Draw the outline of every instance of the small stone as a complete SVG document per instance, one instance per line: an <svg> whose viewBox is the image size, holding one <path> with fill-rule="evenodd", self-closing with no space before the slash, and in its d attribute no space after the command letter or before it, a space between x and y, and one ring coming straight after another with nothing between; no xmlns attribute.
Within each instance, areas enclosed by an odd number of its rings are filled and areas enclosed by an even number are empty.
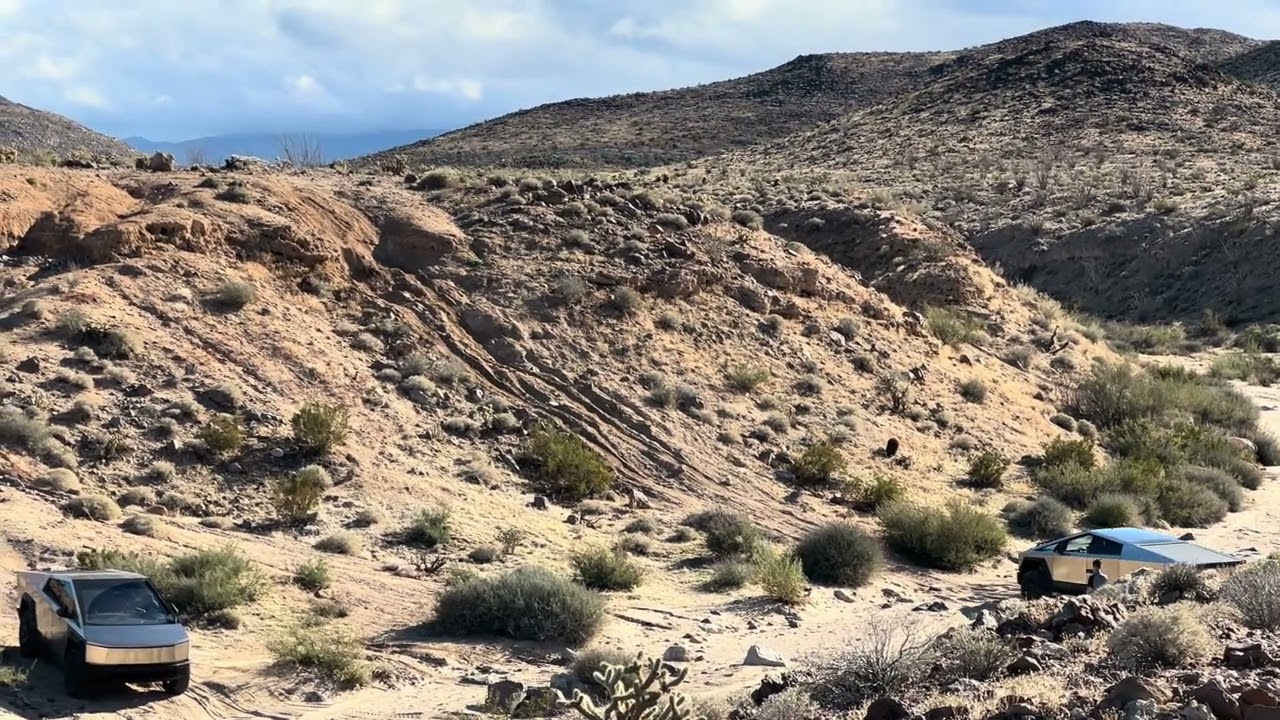
<svg viewBox="0 0 1280 720"><path fill-rule="evenodd" d="M39 359L35 357L28 357L28 358L19 362L15 367L17 371L25 373L38 373L41 369L41 363Z"/></svg>
<svg viewBox="0 0 1280 720"><path fill-rule="evenodd" d="M486 707L493 711L510 714L516 709L525 698L527 693L525 684L507 679L489 684L486 699Z"/></svg>
<svg viewBox="0 0 1280 720"><path fill-rule="evenodd" d="M1130 703L1139 700L1162 702L1166 700L1166 693L1155 681L1135 676L1129 676L1114 684L1106 690L1101 706L1117 709L1126 708Z"/></svg>
<svg viewBox="0 0 1280 720"><path fill-rule="evenodd" d="M854 596L849 592L843 589L838 589L833 592L836 599L848 603L856 602Z"/></svg>
<svg viewBox="0 0 1280 720"><path fill-rule="evenodd" d="M744 666L781 667L786 667L786 660L779 654L772 650L758 645L751 645L742 664Z"/></svg>
<svg viewBox="0 0 1280 720"><path fill-rule="evenodd" d="M565 523L571 525L575 525L579 524L579 517L574 514L569 514L566 518Z"/></svg>
<svg viewBox="0 0 1280 720"><path fill-rule="evenodd" d="M1187 532L1180 536L1179 540L1191 542L1196 540L1196 536L1191 532Z"/></svg>
<svg viewBox="0 0 1280 720"><path fill-rule="evenodd" d="M663 655L663 660L669 662L688 662L690 655L689 650L683 646L676 644L667 648Z"/></svg>
<svg viewBox="0 0 1280 720"><path fill-rule="evenodd" d="M279 448L272 448L269 453L271 458L275 459L279 459L283 458L285 454L283 449Z"/></svg>
<svg viewBox="0 0 1280 720"><path fill-rule="evenodd" d="M493 676L488 674L470 674L462 677L460 680L461 684L487 686L494 682Z"/></svg>
<svg viewBox="0 0 1280 720"><path fill-rule="evenodd" d="M1043 668L1041 664L1034 658L1027 655L1023 655L1008 666L1007 671L1011 674L1016 675L1040 672Z"/></svg>
<svg viewBox="0 0 1280 720"><path fill-rule="evenodd" d="M549 507L549 501L547 497L540 495L536 495L532 501L532 507L537 510L547 510Z"/></svg>

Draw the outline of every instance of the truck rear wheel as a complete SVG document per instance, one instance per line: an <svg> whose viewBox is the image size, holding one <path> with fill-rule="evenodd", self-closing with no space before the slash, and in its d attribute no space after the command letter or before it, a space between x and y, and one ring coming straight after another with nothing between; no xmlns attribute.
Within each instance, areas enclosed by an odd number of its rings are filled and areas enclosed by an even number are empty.
<svg viewBox="0 0 1280 720"><path fill-rule="evenodd" d="M28 601L22 603L19 613L19 651L22 656L29 659L37 658L41 654L42 645L34 609Z"/></svg>

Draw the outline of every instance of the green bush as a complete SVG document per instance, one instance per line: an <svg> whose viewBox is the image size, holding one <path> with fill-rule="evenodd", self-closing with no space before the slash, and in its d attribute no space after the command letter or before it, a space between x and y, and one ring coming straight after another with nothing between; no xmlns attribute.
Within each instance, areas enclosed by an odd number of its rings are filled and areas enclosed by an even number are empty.
<svg viewBox="0 0 1280 720"><path fill-rule="evenodd" d="M975 318L958 312L938 307L926 307L925 312L926 326L933 335L947 345L956 346L967 343L975 345L980 344L983 334L983 324Z"/></svg>
<svg viewBox="0 0 1280 720"><path fill-rule="evenodd" d="M1225 502L1230 512L1238 512L1243 509L1245 502L1245 492L1239 481L1229 473L1221 469L1192 466L1186 466L1179 469L1175 475L1196 485L1203 486L1211 491Z"/></svg>
<svg viewBox="0 0 1280 720"><path fill-rule="evenodd" d="M1117 493L1109 493L1098 496L1089 506L1084 517L1086 523L1096 528L1105 528L1128 527L1139 525L1142 518L1139 502L1131 496Z"/></svg>
<svg viewBox="0 0 1280 720"><path fill-rule="evenodd" d="M244 444L246 440L246 433L238 417L227 414L218 414L209 420L198 432L198 437L211 450L217 453L230 453L239 450Z"/></svg>
<svg viewBox="0 0 1280 720"><path fill-rule="evenodd" d="M1074 528L1074 518L1071 508L1056 498L1044 497L1031 502L1016 503L1007 509L1010 528L1020 535L1038 539L1049 539L1069 535Z"/></svg>
<svg viewBox="0 0 1280 720"><path fill-rule="evenodd" d="M576 501L601 493L612 487L615 478L613 470L602 456L575 435L541 424L533 429L526 451L538 464L536 480L539 488L544 494Z"/></svg>
<svg viewBox="0 0 1280 720"><path fill-rule="evenodd" d="M904 499L907 493L906 486L899 480L888 475L876 474L869 480L858 480L848 483L844 490L844 494L851 507L859 511L874 513L884 505Z"/></svg>
<svg viewBox="0 0 1280 720"><path fill-rule="evenodd" d="M347 435L349 412L345 405L337 403L309 402L293 415L291 422L294 437L305 450L322 454L342 443Z"/></svg>
<svg viewBox="0 0 1280 720"><path fill-rule="evenodd" d="M748 365L728 366L724 372L726 380L730 387L742 392L750 392L768 381L771 377L771 373L768 368Z"/></svg>
<svg viewBox="0 0 1280 720"><path fill-rule="evenodd" d="M966 479L967 483L974 487L989 489L1001 489L1004 484L1004 475L1008 469L1010 464L1009 460L995 451L989 450L983 452L973 459L970 465Z"/></svg>
<svg viewBox="0 0 1280 720"><path fill-rule="evenodd" d="M946 570L967 570L998 555L1007 546L1008 536L999 519L974 506L953 499L943 508L900 502L884 507L879 514L890 547L904 556L926 566Z"/></svg>
<svg viewBox="0 0 1280 720"><path fill-rule="evenodd" d="M370 673L362 659L363 648L360 642L341 631L331 627L318 627L313 622L295 626L268 642L268 649L274 655L276 664L312 672L344 689L352 689L368 683Z"/></svg>
<svg viewBox="0 0 1280 720"><path fill-rule="evenodd" d="M1061 438L1056 438L1044 446L1041 459L1041 467L1048 468L1073 464L1081 468L1088 469L1094 468L1096 464L1096 458L1093 441L1088 438L1072 440Z"/></svg>
<svg viewBox="0 0 1280 720"><path fill-rule="evenodd" d="M604 601L600 594L539 567L525 566L497 576L467 579L445 589L438 597L435 608L436 623L443 631L466 636L477 635L503 636L522 641L563 642L573 647L581 646L597 633L604 618Z"/></svg>
<svg viewBox="0 0 1280 720"><path fill-rule="evenodd" d="M1139 610L1122 622L1109 639L1108 644L1112 656L1121 665L1141 670L1159 667L1186 667L1208 657L1215 645L1215 639L1206 625L1189 605L1174 605L1162 607L1150 607Z"/></svg>
<svg viewBox="0 0 1280 720"><path fill-rule="evenodd" d="M598 590L630 590L640 585L643 579L643 571L621 548L594 548L574 554L571 561L576 573L575 579L586 587Z"/></svg>
<svg viewBox="0 0 1280 720"><path fill-rule="evenodd" d="M1147 589L1149 598L1153 601L1158 601L1167 594L1176 593L1180 595L1180 599L1185 599L1201 602L1208 602L1214 600L1216 595L1206 572L1197 566L1180 563L1168 566L1155 575Z"/></svg>
<svg viewBox="0 0 1280 720"><path fill-rule="evenodd" d="M1180 527L1206 527L1222 520L1229 512L1227 502L1206 487L1181 478L1169 478L1161 485L1157 501L1162 518L1171 524Z"/></svg>
<svg viewBox="0 0 1280 720"><path fill-rule="evenodd" d="M806 582L801 562L790 553L765 546L760 548L755 557L756 573L756 581L770 599L789 604L798 604L804 599Z"/></svg>
<svg viewBox="0 0 1280 720"><path fill-rule="evenodd" d="M806 577L815 582L856 588L866 584L883 564L883 556L878 541L856 526L846 522L829 523L810 532L799 543L796 550Z"/></svg>
<svg viewBox="0 0 1280 720"><path fill-rule="evenodd" d="M1232 573L1224 582L1221 588L1221 598L1239 613L1241 619L1247 627L1272 632L1280 630L1280 561L1273 556L1264 560L1250 563Z"/></svg>
<svg viewBox="0 0 1280 720"><path fill-rule="evenodd" d="M827 442L820 442L809 446L791 465L791 471L794 475L797 484L808 487L832 485L847 466L847 460L835 445Z"/></svg>
<svg viewBox="0 0 1280 720"><path fill-rule="evenodd" d="M332 487L332 481L327 471L317 465L309 465L290 475L278 478L273 482L271 500L277 516L284 523L297 524L307 521L315 514L326 490Z"/></svg>
<svg viewBox="0 0 1280 720"><path fill-rule="evenodd" d="M139 555L112 549L83 551L77 554L78 565L84 569L115 569L139 573L148 576L164 596L188 617L200 617L242 605L258 599L265 587L265 576L244 556L233 547L228 546L220 549L206 550L176 557L165 563Z"/></svg>
<svg viewBox="0 0 1280 720"><path fill-rule="evenodd" d="M711 592L721 592L739 589L743 587L754 579L756 574L756 566L749 561L738 559L721 560L713 566L709 577L703 584L704 589Z"/></svg>
<svg viewBox="0 0 1280 720"><path fill-rule="evenodd" d="M741 514L725 510L710 510L690 516L685 523L703 532L706 549L716 558L728 558L738 556L749 556L759 547L764 538L759 529L747 518Z"/></svg>
<svg viewBox="0 0 1280 720"><path fill-rule="evenodd" d="M1085 509L1100 495L1108 491L1104 477L1095 469L1083 467L1075 463L1068 463L1041 467L1033 474L1033 480L1037 487L1052 497L1075 509Z"/></svg>
<svg viewBox="0 0 1280 720"><path fill-rule="evenodd" d="M970 379L961 383L959 387L959 391L962 398L968 402L978 404L984 403L988 393L987 385L981 379Z"/></svg>
<svg viewBox="0 0 1280 720"><path fill-rule="evenodd" d="M295 569L293 577L294 582L304 589L313 592L326 589L332 585L332 579L329 566L326 560L322 558L317 558L301 563Z"/></svg>
<svg viewBox="0 0 1280 720"><path fill-rule="evenodd" d="M575 656L571 670L578 680L588 686L600 686L599 681L595 679L596 673L602 673L605 665L627 665L636 659L635 653L613 648L605 648L593 647L582 651Z"/></svg>
<svg viewBox="0 0 1280 720"><path fill-rule="evenodd" d="M408 543L428 548L441 547L449 544L451 537L451 529L449 523L449 511L445 509L432 509L422 508L411 519L404 531L404 540Z"/></svg>

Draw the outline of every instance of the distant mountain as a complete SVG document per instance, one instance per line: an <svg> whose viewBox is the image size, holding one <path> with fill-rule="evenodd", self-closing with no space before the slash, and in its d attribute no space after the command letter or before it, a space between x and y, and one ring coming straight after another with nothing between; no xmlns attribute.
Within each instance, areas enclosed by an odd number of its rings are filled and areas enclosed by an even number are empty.
<svg viewBox="0 0 1280 720"><path fill-rule="evenodd" d="M446 131L439 129L418 129L354 133L246 133L219 135L174 142L154 141L141 137L124 138L124 142L143 153L168 152L180 163L187 164L192 162L219 163L232 154L250 155L269 159L304 154L320 155L320 162L325 163L357 157L436 136Z"/></svg>
<svg viewBox="0 0 1280 720"><path fill-rule="evenodd" d="M127 159L133 155L132 150L122 142L91 130L65 117L10 101L0 96L0 157L11 151L20 159L32 160L50 157L64 159L78 153L102 159Z"/></svg>

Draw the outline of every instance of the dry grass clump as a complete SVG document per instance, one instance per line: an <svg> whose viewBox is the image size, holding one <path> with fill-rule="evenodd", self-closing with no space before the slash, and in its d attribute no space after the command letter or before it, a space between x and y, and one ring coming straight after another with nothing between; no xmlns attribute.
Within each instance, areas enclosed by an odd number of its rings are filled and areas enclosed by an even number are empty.
<svg viewBox="0 0 1280 720"><path fill-rule="evenodd" d="M1113 658L1122 665L1139 669L1158 667L1185 667L1208 657L1214 647L1214 636L1190 605L1178 604L1169 606L1142 608L1126 619L1108 639L1108 648Z"/></svg>

